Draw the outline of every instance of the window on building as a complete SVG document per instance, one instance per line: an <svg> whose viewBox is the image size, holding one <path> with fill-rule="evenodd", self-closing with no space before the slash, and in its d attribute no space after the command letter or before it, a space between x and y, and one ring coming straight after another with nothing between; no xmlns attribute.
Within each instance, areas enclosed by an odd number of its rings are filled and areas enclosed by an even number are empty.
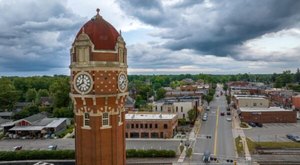
<svg viewBox="0 0 300 165"><path fill-rule="evenodd" d="M261 102L260 105L263 105Z"/></svg>
<svg viewBox="0 0 300 165"><path fill-rule="evenodd" d="M181 112L183 112L183 107L181 107Z"/></svg>
<svg viewBox="0 0 300 165"><path fill-rule="evenodd" d="M126 124L126 128L129 129L130 129L130 124Z"/></svg>
<svg viewBox="0 0 300 165"><path fill-rule="evenodd" d="M253 103L253 106L257 106L257 103Z"/></svg>
<svg viewBox="0 0 300 165"><path fill-rule="evenodd" d="M89 113L84 113L84 126L90 126L90 117Z"/></svg>
<svg viewBox="0 0 300 165"><path fill-rule="evenodd" d="M143 124L140 124L140 128L143 128Z"/></svg>
<svg viewBox="0 0 300 165"><path fill-rule="evenodd" d="M108 126L109 124L109 113L105 112L104 111L102 118L102 125L104 126Z"/></svg>
<svg viewBox="0 0 300 165"><path fill-rule="evenodd" d="M158 128L158 126L159 125L155 124L155 128Z"/></svg>
<svg viewBox="0 0 300 165"><path fill-rule="evenodd" d="M119 110L118 118L118 122L121 123L122 121L122 114Z"/></svg>
<svg viewBox="0 0 300 165"><path fill-rule="evenodd" d="M160 108L162 113L163 107L161 106Z"/></svg>
<svg viewBox="0 0 300 165"><path fill-rule="evenodd" d="M152 124L149 124L149 128L152 129Z"/></svg>
<svg viewBox="0 0 300 165"><path fill-rule="evenodd" d="M147 129L148 128L148 124L145 124L145 128Z"/></svg>
<svg viewBox="0 0 300 165"><path fill-rule="evenodd" d="M185 118L185 114L183 114L183 118Z"/></svg>
<svg viewBox="0 0 300 165"><path fill-rule="evenodd" d="M155 110L157 111L157 106L155 106Z"/></svg>
<svg viewBox="0 0 300 165"><path fill-rule="evenodd" d="M131 124L131 128L133 129L134 128L134 124Z"/></svg>
<svg viewBox="0 0 300 165"><path fill-rule="evenodd" d="M164 129L167 129L168 127L168 125L166 124L164 124Z"/></svg>
<svg viewBox="0 0 300 165"><path fill-rule="evenodd" d="M178 106L176 106L176 112L178 112Z"/></svg>
<svg viewBox="0 0 300 165"><path fill-rule="evenodd" d="M139 128L139 124L136 124L136 128Z"/></svg>

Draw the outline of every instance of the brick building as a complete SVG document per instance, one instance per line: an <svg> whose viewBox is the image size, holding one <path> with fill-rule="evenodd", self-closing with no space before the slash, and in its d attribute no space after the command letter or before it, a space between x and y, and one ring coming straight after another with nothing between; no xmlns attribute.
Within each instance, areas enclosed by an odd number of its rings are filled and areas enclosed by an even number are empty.
<svg viewBox="0 0 300 165"><path fill-rule="evenodd" d="M292 104L295 109L300 110L300 95L296 95L298 96L293 96L292 99Z"/></svg>
<svg viewBox="0 0 300 165"><path fill-rule="evenodd" d="M175 135L177 130L178 118L176 114L172 114L152 113L129 113L125 115L126 123L126 138L171 138Z"/></svg>
<svg viewBox="0 0 300 165"><path fill-rule="evenodd" d="M75 151L76 165L126 165L125 138L125 104L128 93L127 88L128 84L127 73L127 53L126 44L121 34L109 23L101 17L97 8L97 14L80 28L70 50L71 59L70 70L70 85L71 89L70 94L73 103L75 123Z"/></svg>
<svg viewBox="0 0 300 165"><path fill-rule="evenodd" d="M255 108L243 107L239 109L239 113L241 121L246 122L250 122L269 123L296 123L297 121L297 116L296 111L283 109L278 107L262 108Z"/></svg>

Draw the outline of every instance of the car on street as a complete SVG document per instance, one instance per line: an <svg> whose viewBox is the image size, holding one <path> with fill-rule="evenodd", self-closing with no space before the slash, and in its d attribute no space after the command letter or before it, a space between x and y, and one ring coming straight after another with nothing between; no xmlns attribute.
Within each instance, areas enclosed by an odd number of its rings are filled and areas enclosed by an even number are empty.
<svg viewBox="0 0 300 165"><path fill-rule="evenodd" d="M231 112L228 112L225 114L230 115L231 115Z"/></svg>
<svg viewBox="0 0 300 165"><path fill-rule="evenodd" d="M207 106L206 109L206 111L209 111L210 110L210 106Z"/></svg>
<svg viewBox="0 0 300 165"><path fill-rule="evenodd" d="M203 155L202 159L204 163L209 163L211 158L211 154L210 151L205 151Z"/></svg>
<svg viewBox="0 0 300 165"><path fill-rule="evenodd" d="M255 124L256 126L261 128L262 126L263 128L263 124L261 123L256 122Z"/></svg>
<svg viewBox="0 0 300 165"><path fill-rule="evenodd" d="M225 115L225 112L221 112L220 115L223 116Z"/></svg>
<svg viewBox="0 0 300 165"><path fill-rule="evenodd" d="M57 149L57 145L49 145L48 148L48 150L56 150Z"/></svg>
<svg viewBox="0 0 300 165"><path fill-rule="evenodd" d="M13 147L14 151L17 151L22 149L22 146L15 146Z"/></svg>
<svg viewBox="0 0 300 165"><path fill-rule="evenodd" d="M203 116L202 119L203 121L207 121L207 116Z"/></svg>
<svg viewBox="0 0 300 165"><path fill-rule="evenodd" d="M252 127L256 127L256 124L253 122L249 122L248 125L250 125Z"/></svg>
<svg viewBox="0 0 300 165"><path fill-rule="evenodd" d="M228 121L232 121L231 117L227 117L226 120Z"/></svg>

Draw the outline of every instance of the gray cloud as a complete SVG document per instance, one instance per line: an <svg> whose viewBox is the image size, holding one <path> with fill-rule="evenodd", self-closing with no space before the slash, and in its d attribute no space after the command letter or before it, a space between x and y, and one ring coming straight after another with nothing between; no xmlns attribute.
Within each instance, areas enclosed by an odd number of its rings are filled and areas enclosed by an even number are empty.
<svg viewBox="0 0 300 165"><path fill-rule="evenodd" d="M68 66L69 62L69 49L76 33L85 20L72 12L71 10L65 7L67 5L63 2L58 0L49 1L29 0L25 1L19 0L14 0L10 1L0 1L0 10L3 11L0 16L0 23L1 27L0 32L0 67L1 71L13 72L16 71L48 71L54 68L64 68Z"/></svg>
<svg viewBox="0 0 300 165"><path fill-rule="evenodd" d="M146 3L142 6L142 4L130 1L120 1L123 10L128 14L137 18L143 22L156 27L164 28L164 30L154 35L167 40L165 47L175 51L185 49L192 49L201 53L212 54L218 56L236 56L235 47L240 45L247 40L255 38L267 33L274 32L295 26L300 20L300 1L288 0L266 0L262 1L258 0L246 0L224 1L213 0L209 1L186 1L171 5L164 5L154 1L150 1L156 4L149 7Z"/></svg>

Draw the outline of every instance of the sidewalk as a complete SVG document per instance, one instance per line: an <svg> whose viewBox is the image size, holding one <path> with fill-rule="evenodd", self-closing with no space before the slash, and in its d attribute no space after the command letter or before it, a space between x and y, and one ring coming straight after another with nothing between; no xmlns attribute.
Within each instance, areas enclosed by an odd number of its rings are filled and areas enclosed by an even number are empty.
<svg viewBox="0 0 300 165"><path fill-rule="evenodd" d="M201 113L197 118L195 122L194 126L191 131L188 137L189 143L190 141L190 147L191 145L193 149L194 147L194 143L195 145L196 138L200 131L201 123ZM187 147L185 147L179 158L177 162L181 164L183 163L186 156L186 151Z"/></svg>
<svg viewBox="0 0 300 165"><path fill-rule="evenodd" d="M233 118L232 122L233 120L232 127L233 127L232 132L233 130L233 135L234 139L238 137L239 135L241 138L241 139L243 146L246 160L249 161L251 161L251 155L249 151L248 145L246 139L246 137L243 130L240 126L240 122L241 122L236 111L237 110L233 110Z"/></svg>

